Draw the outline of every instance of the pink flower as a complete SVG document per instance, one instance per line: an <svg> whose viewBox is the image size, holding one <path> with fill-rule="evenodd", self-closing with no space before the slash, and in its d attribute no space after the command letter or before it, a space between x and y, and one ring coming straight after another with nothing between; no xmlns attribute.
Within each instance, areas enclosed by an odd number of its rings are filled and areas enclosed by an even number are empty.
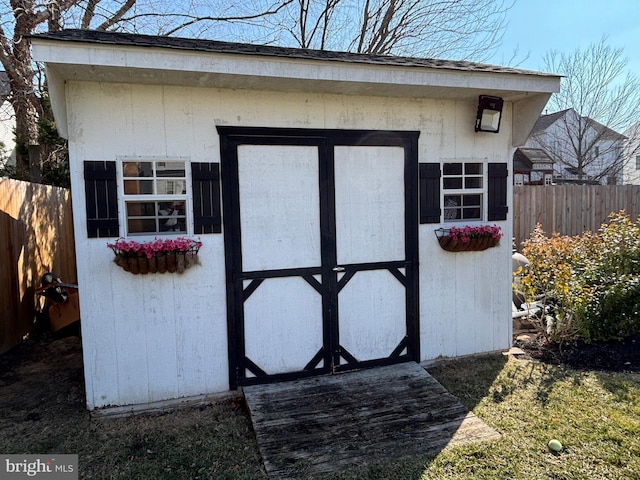
<svg viewBox="0 0 640 480"><path fill-rule="evenodd" d="M174 239L161 239L156 237L153 241L145 242L140 243L134 240L127 240L123 238L119 238L115 243L107 243L107 247L114 251L115 255L128 257L139 256L145 256L148 258L170 252L183 253L189 252L195 255L203 245L199 239L195 240L184 237L178 237Z"/></svg>
<svg viewBox="0 0 640 480"><path fill-rule="evenodd" d="M500 239L503 235L499 226L495 225L472 226L458 227L452 227L443 231L447 232L448 230L447 236L456 241L460 241L463 243L467 243L474 238L483 238L487 237L496 239Z"/></svg>

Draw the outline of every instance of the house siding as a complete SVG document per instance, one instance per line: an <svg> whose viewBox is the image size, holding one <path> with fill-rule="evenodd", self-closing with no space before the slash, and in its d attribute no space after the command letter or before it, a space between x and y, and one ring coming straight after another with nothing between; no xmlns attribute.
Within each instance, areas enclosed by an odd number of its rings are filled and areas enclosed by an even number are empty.
<svg viewBox="0 0 640 480"><path fill-rule="evenodd" d="M216 125L295 128L389 130L419 130L418 162L473 161L509 163L507 198L511 199L511 107L506 102L500 135L473 133L477 99L466 101L395 98L106 83L68 82L66 87L70 153L81 311L92 313L83 319L83 343L88 408L133 404L225 391L229 389L224 235L202 234L201 266L195 266L182 275L131 275L115 265L105 239L86 238L86 220L82 162L112 160L122 156L186 157L193 162L220 162L220 148ZM511 211L505 221L498 221L505 235L499 247L480 252L453 254L440 249L433 232L440 224L419 225L421 360L506 349L511 343L510 293L511 283Z"/></svg>

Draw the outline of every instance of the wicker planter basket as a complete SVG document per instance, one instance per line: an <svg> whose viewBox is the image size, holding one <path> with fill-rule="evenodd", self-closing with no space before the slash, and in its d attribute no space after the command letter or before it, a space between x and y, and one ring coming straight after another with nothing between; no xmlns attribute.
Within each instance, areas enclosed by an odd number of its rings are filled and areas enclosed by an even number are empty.
<svg viewBox="0 0 640 480"><path fill-rule="evenodd" d="M483 236L470 238L465 242L449 235L449 230L440 228L435 231L440 246L444 251L454 252L477 251L482 251L498 245L500 240L501 239L490 236Z"/></svg>
<svg viewBox="0 0 640 480"><path fill-rule="evenodd" d="M135 274L164 273L182 273L187 269L198 262L197 252L189 251L187 252L169 252L158 254L149 258L145 256L125 256L121 254L115 256L114 262L126 271Z"/></svg>

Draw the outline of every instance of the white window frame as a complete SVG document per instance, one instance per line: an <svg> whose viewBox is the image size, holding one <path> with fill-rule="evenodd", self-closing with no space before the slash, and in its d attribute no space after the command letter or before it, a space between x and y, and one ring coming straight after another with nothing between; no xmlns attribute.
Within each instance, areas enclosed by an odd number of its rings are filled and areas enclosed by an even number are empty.
<svg viewBox="0 0 640 480"><path fill-rule="evenodd" d="M545 186L549 186L553 185L553 175L548 173L544 175L544 184Z"/></svg>
<svg viewBox="0 0 640 480"><path fill-rule="evenodd" d="M473 159L463 160L456 160L447 161L449 160L442 161L441 167L442 171L441 180L441 199L443 207L443 221L446 223L463 222L467 223L472 222L481 222L485 220L487 208L487 197L488 167L486 161ZM460 196L480 195L480 215L476 218L447 218L450 211L452 211L447 209L447 203L446 198L451 195L462 195ZM462 164L462 175L445 175L445 164ZM445 188L445 180L454 178L462 178L462 188ZM465 178L481 178L481 188L465 188ZM478 164L481 168L481 174L466 174L466 164Z"/></svg>
<svg viewBox="0 0 640 480"><path fill-rule="evenodd" d="M524 174L520 173L514 175L514 186L523 186L524 184Z"/></svg>
<svg viewBox="0 0 640 480"><path fill-rule="evenodd" d="M118 156L117 161L117 182L119 213L122 237L134 237L141 240L150 239L157 237L167 238L193 235L192 188L192 180L190 164L190 159L186 157L143 156L139 157L125 156ZM155 164L163 162L184 162L185 174L185 194L125 194L124 183L130 177L125 177L123 165L128 162L151 162ZM159 201L184 201L185 209L185 231L148 232L132 233L128 232L127 202L157 202ZM156 177L147 177L155 181L159 179L171 181L173 177Z"/></svg>

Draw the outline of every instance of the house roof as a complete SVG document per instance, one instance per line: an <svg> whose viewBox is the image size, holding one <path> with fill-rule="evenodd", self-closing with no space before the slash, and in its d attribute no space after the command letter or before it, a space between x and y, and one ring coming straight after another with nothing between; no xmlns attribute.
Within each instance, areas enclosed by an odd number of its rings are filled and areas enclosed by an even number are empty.
<svg viewBox="0 0 640 480"><path fill-rule="evenodd" d="M606 126L601 124L593 119L592 122L592 126L596 129L601 133L601 140L610 140L614 141L619 140L623 140L627 138L626 136L615 131Z"/></svg>
<svg viewBox="0 0 640 480"><path fill-rule="evenodd" d="M570 109L566 109L558 112L541 116L536 122L531 133L534 134L547 129L550 126L556 121L564 116Z"/></svg>
<svg viewBox="0 0 640 480"><path fill-rule="evenodd" d="M571 108L550 114L541 116L536 122L532 130L532 135L543 131L550 127L554 123L561 118L565 116L568 112L572 111L577 115L574 109ZM581 117L589 122L587 124L600 132L600 139L605 140L625 140L625 136L594 120L587 117Z"/></svg>
<svg viewBox="0 0 640 480"><path fill-rule="evenodd" d="M85 81L169 85L326 94L460 100L476 104L479 95L497 96L512 104L512 140L514 145L522 145L551 94L559 90L560 77L552 74L468 62L361 54L222 42L217 41L82 30L65 30L30 36L34 60L45 62L50 93L60 100L53 106L59 128L66 124L65 81Z"/></svg>

